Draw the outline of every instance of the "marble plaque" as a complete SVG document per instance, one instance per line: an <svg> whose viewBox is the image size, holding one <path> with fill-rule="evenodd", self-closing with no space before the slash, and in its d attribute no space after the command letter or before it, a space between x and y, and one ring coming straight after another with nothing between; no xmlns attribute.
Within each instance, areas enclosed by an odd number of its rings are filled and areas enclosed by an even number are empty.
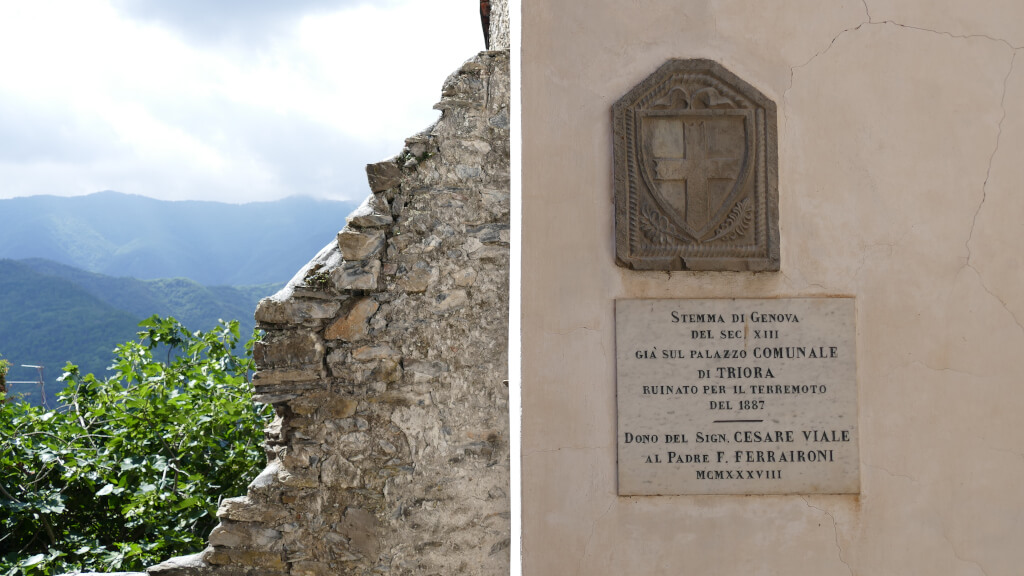
<svg viewBox="0 0 1024 576"><path fill-rule="evenodd" d="M674 60L669 60L613 106L616 261L621 266L642 270L713 270L752 271L779 270L776 104L748 84L712 60Z"/></svg>
<svg viewBox="0 0 1024 576"><path fill-rule="evenodd" d="M859 493L859 468L855 334L855 301L851 298L808 298L798 299L618 300L615 305L618 426L618 494L622 495Z"/></svg>

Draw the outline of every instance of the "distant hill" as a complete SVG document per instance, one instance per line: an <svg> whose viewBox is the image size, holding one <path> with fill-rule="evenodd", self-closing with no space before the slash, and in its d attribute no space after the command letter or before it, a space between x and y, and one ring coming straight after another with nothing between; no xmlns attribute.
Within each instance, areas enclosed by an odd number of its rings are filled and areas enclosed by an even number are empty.
<svg viewBox="0 0 1024 576"><path fill-rule="evenodd" d="M175 317L191 330L208 330L216 326L218 319L240 320L243 336L250 334L254 326L253 314L259 299L274 293L283 283L243 287L218 286L209 288L187 279L140 280L126 277L116 278L88 272L46 260L32 259L22 261L0 260L0 354L15 364L10 380L34 380L38 374L33 370L20 368L21 363L44 365L47 393L50 398L58 389L55 380L68 360L78 364L84 371L102 375L113 358L112 351L116 345L135 338L139 321L154 314ZM38 390L33 386L17 385L11 390L28 393L38 402Z"/></svg>
<svg viewBox="0 0 1024 576"><path fill-rule="evenodd" d="M343 228L346 216L357 206L358 202L337 202L294 197L278 201L240 204L194 201L165 201L108 191L79 197L35 196L0 200L0 258L17 259L40 258L110 276L128 276L145 279L185 277L204 285L250 285L285 282Z"/></svg>

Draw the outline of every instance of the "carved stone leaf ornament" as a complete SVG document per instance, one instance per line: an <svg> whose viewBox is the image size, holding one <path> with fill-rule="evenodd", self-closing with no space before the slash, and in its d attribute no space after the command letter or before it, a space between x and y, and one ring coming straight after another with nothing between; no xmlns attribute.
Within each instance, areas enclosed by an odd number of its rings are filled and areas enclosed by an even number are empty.
<svg viewBox="0 0 1024 576"><path fill-rule="evenodd" d="M703 270L768 271L779 270L779 250L776 105L756 89L713 61L672 59L631 90L613 106L616 264L638 270Z"/></svg>

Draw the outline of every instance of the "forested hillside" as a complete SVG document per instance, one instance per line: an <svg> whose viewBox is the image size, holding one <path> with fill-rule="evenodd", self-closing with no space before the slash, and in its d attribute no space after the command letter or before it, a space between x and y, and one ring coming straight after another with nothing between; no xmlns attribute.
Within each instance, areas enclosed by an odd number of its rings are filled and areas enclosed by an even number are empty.
<svg viewBox="0 0 1024 576"><path fill-rule="evenodd" d="M186 279L139 280L132 278L115 278L87 272L44 260L13 261L0 259L0 355L13 362L10 380L30 380L36 378L36 371L22 368L22 364L44 365L48 397L56 391L55 380L68 360L78 364L84 372L102 374L113 356L111 352L116 345L135 338L138 322L154 314L177 317L190 330L207 330L216 326L218 319L239 320L243 334L250 334L254 325L253 314L258 300L273 293L284 283L245 287L207 287ZM15 385L12 391L29 393L37 402L38 392L35 386Z"/></svg>

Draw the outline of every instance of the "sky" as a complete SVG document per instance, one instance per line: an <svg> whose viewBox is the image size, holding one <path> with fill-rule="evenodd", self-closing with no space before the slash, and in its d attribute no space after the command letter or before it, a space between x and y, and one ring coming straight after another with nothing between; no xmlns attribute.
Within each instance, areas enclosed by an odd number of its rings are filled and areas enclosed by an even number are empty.
<svg viewBox="0 0 1024 576"><path fill-rule="evenodd" d="M337 200L360 200L368 194L364 166L400 153L404 139L429 126L440 114L431 108L439 99L443 79L485 46L475 0L0 0L0 199L43 194L70 196L110 190L168 200L211 200L236 203L272 200L297 195Z"/></svg>

